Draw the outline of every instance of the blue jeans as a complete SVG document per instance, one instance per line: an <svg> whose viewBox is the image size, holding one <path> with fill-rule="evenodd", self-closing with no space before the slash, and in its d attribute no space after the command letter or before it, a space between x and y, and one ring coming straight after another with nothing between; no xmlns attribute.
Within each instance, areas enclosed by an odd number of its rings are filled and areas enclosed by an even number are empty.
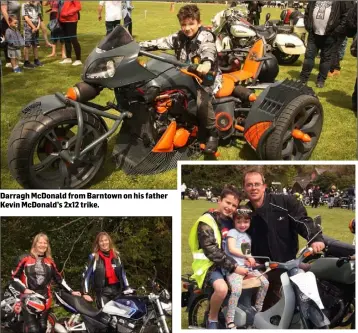
<svg viewBox="0 0 358 333"><path fill-rule="evenodd" d="M313 33L309 33L308 35L306 52L305 57L300 75L300 80L304 82L308 81L310 74L314 66L315 59L319 49L320 51L320 56L319 73L317 78L317 82L324 82L330 69L332 57L332 54L336 45L337 39L331 35L325 36L317 35Z"/></svg>

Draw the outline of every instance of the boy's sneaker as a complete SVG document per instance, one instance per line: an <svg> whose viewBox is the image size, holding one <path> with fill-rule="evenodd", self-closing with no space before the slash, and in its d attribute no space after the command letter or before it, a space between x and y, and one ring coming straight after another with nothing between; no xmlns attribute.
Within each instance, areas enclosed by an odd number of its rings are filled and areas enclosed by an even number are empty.
<svg viewBox="0 0 358 333"><path fill-rule="evenodd" d="M34 64L36 67L40 67L44 66L37 58L34 62Z"/></svg>
<svg viewBox="0 0 358 333"><path fill-rule="evenodd" d="M34 69L36 66L32 64L28 61L25 61L24 65L22 66L25 68L30 69Z"/></svg>
<svg viewBox="0 0 358 333"><path fill-rule="evenodd" d="M16 73L22 73L21 69L19 68L21 67L17 67L13 69L13 72Z"/></svg>
<svg viewBox="0 0 358 333"><path fill-rule="evenodd" d="M70 58L66 58L64 59L58 63L62 64L71 64L72 63L72 59Z"/></svg>
<svg viewBox="0 0 358 333"><path fill-rule="evenodd" d="M73 65L71 66L77 66L82 65L82 64L81 60L77 60L71 64Z"/></svg>
<svg viewBox="0 0 358 333"><path fill-rule="evenodd" d="M8 68L12 68L11 62L7 62L9 63L6 63L5 67Z"/></svg>

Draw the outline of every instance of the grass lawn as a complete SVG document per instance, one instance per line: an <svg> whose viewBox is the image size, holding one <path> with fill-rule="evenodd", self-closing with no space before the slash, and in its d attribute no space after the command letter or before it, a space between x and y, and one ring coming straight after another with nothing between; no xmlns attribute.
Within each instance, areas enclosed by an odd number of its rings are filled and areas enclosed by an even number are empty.
<svg viewBox="0 0 358 333"><path fill-rule="evenodd" d="M13 74L10 69L3 67L1 102L1 188L19 188L18 184L12 179L7 166L7 148L8 140L11 131L19 119L19 113L23 106L39 96L61 92L65 92L67 88L80 81L81 68L58 64L60 58L45 58L51 51L42 43L39 51L40 59L46 66L33 70L26 70L20 75ZM350 96L354 86L356 67L356 59L352 57L349 52L350 40L342 66L342 73L340 77L327 80L325 88L316 91L324 108L325 117L324 126L321 138L311 158L313 160L352 160L356 158L356 138L357 134L356 119L350 108L351 100ZM180 4L176 4L175 13L169 11L169 3L141 2L136 1L133 16L133 33L138 41L164 36L179 30L176 14ZM141 176L128 176L119 170L115 170L115 166L111 158L110 152L115 140L113 135L109 142L109 150L104 168L94 180L91 188L176 188L176 169L159 175ZM83 62L105 33L105 24L97 20L97 2L82 1L83 7L78 27L79 40L81 45ZM244 141L237 140L236 147L221 147L219 160L248 160L257 159L255 154ZM211 4L199 4L202 14L202 20L205 25L209 24L214 14L227 7L225 5ZM281 66L278 79L291 78L297 79L301 68L303 56L292 66ZM109 101L113 101L113 91L106 90L94 101L103 104ZM273 19L279 17L280 9L263 8L262 19L269 10ZM317 65L313 72L309 85L314 86L314 81L317 75ZM45 20L47 24L48 18L46 14Z"/></svg>
<svg viewBox="0 0 358 333"><path fill-rule="evenodd" d="M339 208L329 209L326 206L315 209L307 207L308 215L313 217L319 214L322 218L322 225L324 233L325 234L338 240L352 244L353 238L353 234L349 232L348 223L355 215L354 211ZM191 268L192 258L188 243L188 238L191 227L199 216L210 208L216 208L215 203L211 203L203 200L182 200L182 251L181 249L182 257L182 274L193 272ZM183 308L182 310L182 328L187 328L188 326L187 314ZM303 238L299 236L300 248L302 248L306 244Z"/></svg>

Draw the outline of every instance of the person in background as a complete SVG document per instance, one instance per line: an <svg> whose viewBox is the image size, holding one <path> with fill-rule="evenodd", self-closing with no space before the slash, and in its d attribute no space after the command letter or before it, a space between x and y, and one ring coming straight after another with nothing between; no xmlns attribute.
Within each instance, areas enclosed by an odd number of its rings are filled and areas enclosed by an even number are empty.
<svg viewBox="0 0 358 333"><path fill-rule="evenodd" d="M132 11L134 8L134 6L132 6L132 1L128 0L122 0L122 16L124 20L124 26L129 32L132 36Z"/></svg>
<svg viewBox="0 0 358 333"><path fill-rule="evenodd" d="M262 8L265 4L265 2L263 1L246 1L244 2L248 4L248 22L255 25L259 25L260 17L261 11L262 13Z"/></svg>
<svg viewBox="0 0 358 333"><path fill-rule="evenodd" d="M0 17L1 21L0 28L0 34L1 36L5 36L6 30L8 29L9 25L9 16L14 16L17 18L18 24L17 30L21 32L21 5L19 1L1 0L0 3L1 8L0 9ZM12 65L9 56L8 57L7 43L4 43L3 48L4 46L4 53L6 62L5 67L8 68L12 68ZM19 66L20 65L24 64L21 62L19 62Z"/></svg>
<svg viewBox="0 0 358 333"><path fill-rule="evenodd" d="M358 3L356 2L354 6L348 11L347 15L345 31L345 35L352 38L353 36L353 39L350 50L353 57L357 58L357 17ZM357 115L357 78L356 80L354 90L352 96L352 109Z"/></svg>
<svg viewBox="0 0 358 333"><path fill-rule="evenodd" d="M107 303L122 293L126 295L133 293L133 289L130 288L123 265L120 259L119 254L112 239L108 233L104 232L99 232L96 237L94 244L93 252L89 257L89 262L83 277L82 286L83 296L88 302L93 302L92 298L89 294L92 290L96 297L96 303L99 310Z"/></svg>
<svg viewBox="0 0 358 333"><path fill-rule="evenodd" d="M16 17L14 16L9 16L8 20L10 25L5 34L5 38L8 45L8 55L10 59L14 74L15 73L21 73L21 70L19 66L19 60L21 57L21 49L25 44L24 40L17 27L18 27L18 21Z"/></svg>
<svg viewBox="0 0 358 333"><path fill-rule="evenodd" d="M319 72L316 83L316 87L323 88L332 62L332 57L336 56L335 52L338 53L337 44L340 39L344 36L346 22L346 18L348 10L352 5L352 1L310 1L305 10L304 22L305 27L308 32L307 46L306 50L305 57L300 75L300 80L303 84L307 84L309 77L314 66L315 57L320 49L320 59Z"/></svg>
<svg viewBox="0 0 358 333"><path fill-rule="evenodd" d="M23 4L22 10L24 21L24 37L25 41L24 56L24 68L33 69L44 65L39 61L38 56L38 52L37 47L39 44L39 31L42 19L41 14L41 9L40 4L36 1L30 1ZM34 64L30 63L29 58L29 49L32 47L34 59Z"/></svg>
<svg viewBox="0 0 358 333"><path fill-rule="evenodd" d="M318 185L313 189L312 196L313 198L311 206L313 207L311 208L317 208L318 206L321 195L320 187Z"/></svg>
<svg viewBox="0 0 358 333"><path fill-rule="evenodd" d="M78 21L80 17L80 11L82 7L80 1L68 0L70 1L60 0L59 7L59 20L64 34L66 54L66 58L61 61L60 64L72 64L74 66L78 66L82 65L81 56L81 47L78 40L77 35L77 29ZM73 63L72 62L71 54L72 52L72 45L75 52L76 59Z"/></svg>
<svg viewBox="0 0 358 333"><path fill-rule="evenodd" d="M333 184L329 190L328 197L329 197L328 208L331 209L334 207L334 200L336 193L336 186L334 185Z"/></svg>
<svg viewBox="0 0 358 333"><path fill-rule="evenodd" d="M341 68L340 63L343 59L345 52L348 40L346 36L341 38L340 39L337 43L338 50L334 56L333 56L329 73L328 72L328 77L331 77L340 75L340 72Z"/></svg>
<svg viewBox="0 0 358 333"><path fill-rule="evenodd" d="M122 17L122 1L101 1L99 2L98 11L98 20L101 21L102 19L102 12L104 6L105 8L105 20L106 32L107 36L117 25L120 25Z"/></svg>
<svg viewBox="0 0 358 333"><path fill-rule="evenodd" d="M185 198L185 194L187 187L185 183L183 182L181 186L181 195L183 201Z"/></svg>

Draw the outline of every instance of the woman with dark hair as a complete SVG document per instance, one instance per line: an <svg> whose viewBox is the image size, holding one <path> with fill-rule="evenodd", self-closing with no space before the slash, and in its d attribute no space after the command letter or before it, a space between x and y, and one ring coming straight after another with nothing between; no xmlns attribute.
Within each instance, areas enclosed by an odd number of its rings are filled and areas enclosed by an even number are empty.
<svg viewBox="0 0 358 333"><path fill-rule="evenodd" d="M92 302L93 300L89 294L92 289L96 297L96 303L98 308L102 308L105 304L120 294L129 294L133 292L129 285L124 268L119 257L119 253L116 248L109 234L105 232L100 232L96 237L94 244L93 252L89 257L89 262L85 272L82 285L83 297L88 301Z"/></svg>
<svg viewBox="0 0 358 333"><path fill-rule="evenodd" d="M51 304L51 291L50 286L52 281L55 281L58 285L72 294L72 295L81 296L81 292L74 292L67 284L57 269L52 257L50 244L47 235L43 233L39 233L34 237L30 253L21 256L17 263L16 267L12 272L12 286L21 293L22 305L22 312L24 320L24 332L29 333L45 333L47 329L47 320L49 311ZM34 314L27 305L26 299L29 295L35 293L42 295L46 301L45 307L44 311L39 314Z"/></svg>

